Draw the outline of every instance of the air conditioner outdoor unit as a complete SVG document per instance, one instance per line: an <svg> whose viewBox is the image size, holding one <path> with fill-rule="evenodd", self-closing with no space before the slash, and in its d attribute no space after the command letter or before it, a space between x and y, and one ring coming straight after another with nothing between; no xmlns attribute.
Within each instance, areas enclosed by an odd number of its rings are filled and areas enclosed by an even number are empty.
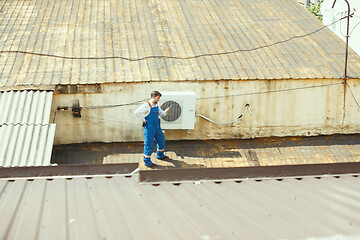
<svg viewBox="0 0 360 240"><path fill-rule="evenodd" d="M161 92L162 96L160 100L160 108L164 110L171 106L170 110L165 116L161 118L161 125L162 129L194 129L195 119L195 102L196 100L194 92Z"/></svg>

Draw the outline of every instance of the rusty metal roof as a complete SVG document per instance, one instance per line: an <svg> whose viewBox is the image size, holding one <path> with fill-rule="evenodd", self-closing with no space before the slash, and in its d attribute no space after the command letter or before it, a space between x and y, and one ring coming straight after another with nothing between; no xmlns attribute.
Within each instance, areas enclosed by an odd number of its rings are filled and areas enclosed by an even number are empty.
<svg viewBox="0 0 360 240"><path fill-rule="evenodd" d="M159 81L248 79L297 79L320 78L343 78L345 43L327 28L318 30L325 26L295 0L244 0L240 1L230 0L193 1L189 0L150 1L128 0L123 1L111 0L102 1L90 0L71 1L40 0L18 1L5 0L1 2L0 23L0 88L33 87L53 88L56 84L86 84L124 82ZM350 50L348 75L360 78L360 57Z"/></svg>
<svg viewBox="0 0 360 240"><path fill-rule="evenodd" d="M55 132L55 124L49 124L50 113L52 101L53 92L49 91L12 91L0 92L0 167L31 166L35 166L50 165L51 154Z"/></svg>
<svg viewBox="0 0 360 240"><path fill-rule="evenodd" d="M12 179L0 180L0 239L174 239L324 239L358 239L360 235L360 176L343 175L334 177L333 176L276 179L270 180L254 180L211 182L192 182L177 184L164 183L159 185L139 184L134 176L130 178L125 176L103 177L44 178L32 179Z"/></svg>

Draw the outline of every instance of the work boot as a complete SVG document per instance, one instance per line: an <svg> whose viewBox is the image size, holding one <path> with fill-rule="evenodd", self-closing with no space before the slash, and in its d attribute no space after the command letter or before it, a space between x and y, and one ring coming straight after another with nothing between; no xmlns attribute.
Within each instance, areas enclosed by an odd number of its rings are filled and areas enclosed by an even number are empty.
<svg viewBox="0 0 360 240"><path fill-rule="evenodd" d="M150 168L154 168L158 166L157 164L153 163L151 163L153 164L148 167Z"/></svg>

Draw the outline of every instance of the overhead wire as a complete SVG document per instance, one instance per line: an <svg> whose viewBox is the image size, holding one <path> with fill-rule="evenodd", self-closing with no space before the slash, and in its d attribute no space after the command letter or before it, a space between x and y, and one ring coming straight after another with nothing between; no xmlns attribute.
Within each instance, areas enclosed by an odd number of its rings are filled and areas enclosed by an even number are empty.
<svg viewBox="0 0 360 240"><path fill-rule="evenodd" d="M139 58L132 58L120 56L115 56L93 57L84 57L64 56L52 54L39 53L35 52L16 50L1 50L0 53L16 53L34 55L45 57L50 57L63 59L74 60L98 60L115 59L119 59L129 61L140 61L148 59L154 59L158 58L163 59L169 59L186 60L210 56L216 56L232 54L240 52L249 52L258 50L264 48L272 47L272 46L280 44L285 43L294 39L303 38L314 34L348 17L346 16L341 18L330 24L324 26L312 32L302 35L297 35L289 38L285 40L278 41L271 44L264 45L248 49L239 49L232 51L227 51L215 53L207 53L186 57L171 56L163 55L151 55ZM354 13L350 15L351 17Z"/></svg>
<svg viewBox="0 0 360 240"><path fill-rule="evenodd" d="M344 82L339 82L341 83L324 84L305 87L294 88L282 89L266 91L247 93L229 95L217 96L208 97L196 98L196 100L216 99L217 98L236 97L243 96L256 95L270 93L282 92L291 91L301 90L314 88L325 87L344 84ZM126 106L135 105L139 104L145 101L146 101L146 99L144 100L140 100L128 103L118 104L107 105L99 106L81 107L81 109L94 109L109 108ZM201 117L211 122L213 122L217 124L230 124L236 121L242 117L248 109L249 106L246 105L246 108L244 112L236 119L232 121L223 123L213 121L205 116L198 114L195 116ZM88 119L95 119L105 121L109 121L132 125L138 125L138 124L122 122L117 120L109 119L105 119L93 117L81 116ZM59 109L59 107L55 112L53 122L54 124L55 122L56 115ZM68 106L64 108L73 108ZM360 104L359 107L360 109Z"/></svg>
<svg viewBox="0 0 360 240"><path fill-rule="evenodd" d="M360 105L356 98L355 97L355 96L352 91L350 86L347 82L346 84L348 87L353 98L359 109L360 109Z"/></svg>
<svg viewBox="0 0 360 240"><path fill-rule="evenodd" d="M341 83L324 84L320 85L316 85L304 87L294 88L281 89L265 91L255 92L250 93L246 93L227 95L220 96L204 97L198 98L195 100L206 99L212 99L217 98L232 97L243 96L256 95L270 93L282 92L291 91L308 89L315 88L331 86L336 85L341 85L345 83L343 82L339 82Z"/></svg>
<svg viewBox="0 0 360 240"><path fill-rule="evenodd" d="M144 100L140 100L128 103L119 104L105 105L94 106L84 107L80 107L83 109L90 109L107 108L112 108L126 106L132 105L136 105L140 104L144 102L149 99L142 99Z"/></svg>
<svg viewBox="0 0 360 240"><path fill-rule="evenodd" d="M125 124L130 125L139 126L139 124L127 122L125 122L113 119L109 119L93 117L86 116L85 117L82 113L81 118L91 120L96 120L104 122L113 122L121 124ZM57 110L56 111L53 119L53 123L55 123L56 117L56 112L60 112ZM72 114L71 112L68 114Z"/></svg>
<svg viewBox="0 0 360 240"><path fill-rule="evenodd" d="M337 85L341 85L345 83L348 87L353 99L360 110L360 105L352 91L352 90L349 84L344 82L340 82L342 83L326 84L306 87L294 88L274 90L268 91L249 93L238 94L232 95L217 96L201 98L197 98L196 100L205 99L221 98L228 97L234 97L250 95L266 94L267 93L282 92L300 90L315 88L322 87L332 86ZM195 116L204 118L206 120L211 122L215 124L224 125L231 124L235 122L241 118L246 112L248 109L250 112L250 105L247 104L245 109L243 113L237 118L232 121L228 122L217 122L201 114L196 114ZM117 104L101 106L85 107L82 109L97 109L104 108L125 106L134 105L139 103L143 100L139 100L134 102L122 104ZM117 120L92 117L84 116L82 114L82 118L88 119L90 120L94 119L95 120L114 122L122 124L133 125L137 126L140 124L124 122ZM58 111L58 109L57 109L54 114L53 123L55 123L56 115ZM6 125L8 124L4 124L2 125ZM72 107L67 107L70 108Z"/></svg>
<svg viewBox="0 0 360 240"><path fill-rule="evenodd" d="M256 95L269 93L282 92L300 90L314 88L331 86L344 84L344 82L339 82L341 83L324 84L320 85L316 85L304 87L294 88L281 89L266 91L254 92L237 94L225 95L220 96L202 97L196 98L196 100L213 99L217 98L236 97L241 96ZM127 106L134 105L138 105L148 100L149 99L142 99L144 100L140 100L132 102L119 104L103 105L93 106L89 106L79 107L82 109L96 109L111 108ZM64 106L60 108L72 108L72 106Z"/></svg>
<svg viewBox="0 0 360 240"><path fill-rule="evenodd" d="M356 24L355 25L352 30L351 30L349 35L353 35L352 34L354 30L360 23L360 21Z"/></svg>
<svg viewBox="0 0 360 240"><path fill-rule="evenodd" d="M58 58L76 60L89 60L112 59L120 59L130 61L141 61L146 59L157 58L176 59L181 60L185 60L208 56L217 56L221 55L232 54L240 52L248 52L253 51L283 43L290 41L294 39L307 37L320 31L346 18L346 16L341 18L330 24L324 26L314 31L307 34L295 36L291 37L288 39L265 45L248 49L240 49L233 51L228 51L217 53L213 53L201 54L188 57L181 57L161 55L153 55L147 56L140 58L130 58L119 56L97 57L74 57L64 56L49 54L39 53L24 51L8 51L4 50L0 51L0 53L19 53ZM261 94L279 92L298 90L312 88L342 84L344 83L339 83L335 84L330 84L315 86L297 88L285 89L273 90L269 91L239 94L198 98L195 100L229 97L241 96ZM81 107L81 109L93 109L112 108L133 105L137 105L147 100L148 99L144 99L133 102L121 104L104 105L84 107ZM238 118L233 121L226 123L217 123L220 124L229 124L240 119ZM57 109L54 115L53 124L55 121L56 115L59 109ZM206 119L207 117L203 116L197 115ZM68 109L73 107L67 106ZM99 119L101 120L108 121L105 119ZM241 116L246 112L247 108L246 108L244 113ZM130 122L125 124L131 124Z"/></svg>

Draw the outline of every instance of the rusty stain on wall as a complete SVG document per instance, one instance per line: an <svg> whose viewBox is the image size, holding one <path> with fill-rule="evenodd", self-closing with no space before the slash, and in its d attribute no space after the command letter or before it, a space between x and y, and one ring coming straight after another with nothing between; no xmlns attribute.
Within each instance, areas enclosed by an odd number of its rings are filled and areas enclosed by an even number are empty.
<svg viewBox="0 0 360 240"><path fill-rule="evenodd" d="M155 89L160 91L194 91L196 95L196 113L204 115L217 122L226 122L237 118L244 110L246 104L250 104L252 114L248 111L241 119L230 125L217 125L200 118L196 118L195 128L189 133L185 130L166 130L165 135L168 140L182 140L231 139L278 136L302 136L321 135L341 133L355 133L359 131L358 123L360 118L360 110L351 94L345 95L346 112L345 119L343 119L344 89L342 79L334 80L285 80L271 81L267 80L245 81L228 81L184 82L180 83L166 82L161 83L113 84L101 84L101 93L55 94L52 107L52 117L58 106L71 106L72 101L79 100L82 111L82 118L75 120L68 111L58 112L56 119L57 129L55 139L55 144L61 144L91 142L126 142L143 141L141 123L135 117L133 112L139 105L130 105L108 108L89 109L88 107L104 106L131 103L150 98L150 92ZM355 97L360 90L355 80L348 82L351 87Z"/></svg>

